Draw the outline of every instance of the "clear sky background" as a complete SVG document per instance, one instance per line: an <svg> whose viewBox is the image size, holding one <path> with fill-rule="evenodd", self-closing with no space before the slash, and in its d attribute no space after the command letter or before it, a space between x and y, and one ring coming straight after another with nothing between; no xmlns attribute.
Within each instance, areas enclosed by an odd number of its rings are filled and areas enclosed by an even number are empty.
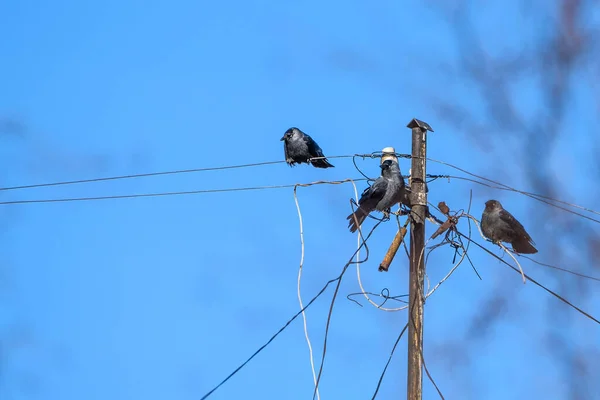
<svg viewBox="0 0 600 400"><path fill-rule="evenodd" d="M527 190L511 153L499 158L436 113L430 100L435 97L478 110L479 100L460 79L449 79L444 66L453 64L458 54L448 24L434 2L278 1L159 2L6 0L0 4L0 115L16 123L1 140L1 187L107 176L283 160L281 136L292 125L314 136L327 156L369 153L392 145L400 152L410 153L410 132L405 126L414 116L432 124L428 155ZM298 220L292 188L151 198L2 206L2 250L0 399L31 399L199 399L255 351L299 309L296 291L300 246ZM480 281L466 263L426 303L425 358L430 371L447 399L566 399L566 378L549 344L540 339L549 330L592 355L600 353L600 327L568 308L566 321L547 324L549 314L567 307L481 251L473 250L472 259L484 280ZM388 313L347 301L346 295L358 290L355 266L348 269L333 314L321 390L322 399L370 399L395 339L406 322L406 312ZM280 165L1 192L1 201L230 188L360 178L350 159L331 159L336 168L324 170ZM356 247L356 237L346 230L352 185L316 186L297 190L304 219L306 251L302 290L305 302L337 275ZM313 388L307 345L299 318L256 358L209 398L214 399L310 399ZM535 201L455 180L430 183L430 202L446 201L453 209L466 208L473 188L473 214L479 217L486 199L498 198L527 228L541 250L536 259L553 262L544 252L553 246L551 221L543 224L526 216ZM408 261L401 250L387 275L376 270L397 228L393 220L378 229L370 242L371 260L360 268L366 289L376 292L387 286L394 295L406 293ZM594 208L597 201L580 169L592 154L583 135L569 153L559 152L547 168L553 180L573 188L563 198ZM535 29L514 9L495 5L477 15L477 24L493 48L516 46ZM383 382L379 399L403 398L406 384L406 340L402 340ZM331 289L306 313L316 359L320 357ZM479 316L491 292L509 292L511 301L501 304L503 319L491 325ZM453 251L447 247L433 253L428 264L430 281L437 282L452 266ZM557 291L565 275L524 262L527 271ZM600 311L597 283L585 297L569 299L598 318ZM358 162L370 177L379 174L378 159ZM526 86L520 97L525 114L536 105ZM571 116L585 122L590 110L574 105ZM451 169L430 162L428 173L455 174ZM437 398L431 384L425 379L425 399ZM576 87L584 104L590 93ZM402 171L408 172L409 161L401 160ZM486 332L473 340L472 329Z"/></svg>

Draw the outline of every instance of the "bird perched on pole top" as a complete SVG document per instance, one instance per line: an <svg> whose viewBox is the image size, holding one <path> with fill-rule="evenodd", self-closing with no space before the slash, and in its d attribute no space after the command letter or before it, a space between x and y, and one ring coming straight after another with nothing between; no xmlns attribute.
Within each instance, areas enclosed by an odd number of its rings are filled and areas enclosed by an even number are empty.
<svg viewBox="0 0 600 400"><path fill-rule="evenodd" d="M481 221L481 228L484 236L496 243L501 242L510 243L515 252L525 254L533 254L539 252L533 245L533 241L520 222L516 219L507 211L503 207L499 201L495 200L489 200L485 203L485 207Z"/></svg>
<svg viewBox="0 0 600 400"><path fill-rule="evenodd" d="M284 142L284 147L285 161L291 166L303 163L310 164L317 168L327 168L334 167L325 157L322 150L319 146L309 135L302 132L299 128L291 127L286 131L284 135L280 140Z"/></svg>
<svg viewBox="0 0 600 400"><path fill-rule="evenodd" d="M387 214L392 206L404 200L405 188L404 182L401 176L398 163L392 159L387 159L380 164L381 172L381 176L369 187L364 190L358 202L359 207L355 212L347 217L349 221L348 225L351 232L355 232L371 212L375 210L383 212Z"/></svg>

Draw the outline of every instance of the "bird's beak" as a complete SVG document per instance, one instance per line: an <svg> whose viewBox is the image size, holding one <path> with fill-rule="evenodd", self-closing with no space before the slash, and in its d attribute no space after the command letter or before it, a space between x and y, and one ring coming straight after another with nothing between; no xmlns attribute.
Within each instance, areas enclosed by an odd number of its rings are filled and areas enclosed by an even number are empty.
<svg viewBox="0 0 600 400"><path fill-rule="evenodd" d="M280 140L280 141L284 141L285 140L285 136L283 136Z"/></svg>

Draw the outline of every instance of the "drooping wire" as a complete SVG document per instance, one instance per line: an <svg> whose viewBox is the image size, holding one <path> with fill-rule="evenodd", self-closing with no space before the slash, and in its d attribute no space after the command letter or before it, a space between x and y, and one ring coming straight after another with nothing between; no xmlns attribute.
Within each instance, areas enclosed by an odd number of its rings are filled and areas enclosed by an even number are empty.
<svg viewBox="0 0 600 400"><path fill-rule="evenodd" d="M573 304L558 294L535 280L525 273L524 275L526 278L537 286L541 288L586 317L598 324L600 324L600 320L578 307ZM474 240L469 238L465 235L458 231L458 234L492 256L515 271L521 273L518 269L507 262Z"/></svg>
<svg viewBox="0 0 600 400"><path fill-rule="evenodd" d="M305 250L304 231L304 223L297 193L297 185L293 190L295 205L296 205L299 221L301 249L301 256L299 266L297 285L297 294L299 303L301 310L304 306L303 305L301 290L301 280L304 267ZM314 384L317 388L317 380L312 346L308 330L308 325L306 313L302 311L303 324L304 332L309 351L309 357ZM320 400L320 392L316 389L317 400Z"/></svg>
<svg viewBox="0 0 600 400"><path fill-rule="evenodd" d="M290 319L264 344L239 366L224 379L201 398L203 400L207 398L230 379L249 363L254 358L261 352L299 316L304 312L325 292L329 285L340 280L343 276L349 266L354 262L352 260L357 252L356 250L352 255L349 260L344 266L340 274L336 278L329 280L319 292L299 311ZM367 248L367 242L374 231L376 226L375 226L365 238L362 244ZM363 260L358 262L365 262Z"/></svg>
<svg viewBox="0 0 600 400"><path fill-rule="evenodd" d="M407 294L392 296L390 296L390 292L388 288L383 288L380 293L369 292L363 291L359 292L351 293L347 295L347 299L355 303L361 307L364 307L358 301L350 297L359 296L364 296L365 294L370 296L379 297L384 299L381 304L376 304L375 307L380 308L384 306L390 300L399 302L405 304L409 303L405 300L400 299L408 296Z"/></svg>
<svg viewBox="0 0 600 400"><path fill-rule="evenodd" d="M334 306L344 273L345 273L350 264L357 264L366 262L369 258L369 249L366 243L368 239L379 225L383 222L379 220L373 227L368 234L362 241L364 245L366 254L363 260L352 261L353 257L361 250L362 245L357 248L348 262L344 267L344 268L338 279L330 305L327 318L323 346L322 356L314 392L313 393L313 400L315 398L319 385L323 370L325 358L327 351L327 342L330 324ZM355 221L360 236L362 239L362 231L360 225L354 216ZM352 202L351 202L352 212L354 213Z"/></svg>
<svg viewBox="0 0 600 400"><path fill-rule="evenodd" d="M387 361L378 381L375 391L372 397L372 400L375 400L378 393L386 372L389 365L392 359L397 346L408 327L408 322L401 331L394 344Z"/></svg>

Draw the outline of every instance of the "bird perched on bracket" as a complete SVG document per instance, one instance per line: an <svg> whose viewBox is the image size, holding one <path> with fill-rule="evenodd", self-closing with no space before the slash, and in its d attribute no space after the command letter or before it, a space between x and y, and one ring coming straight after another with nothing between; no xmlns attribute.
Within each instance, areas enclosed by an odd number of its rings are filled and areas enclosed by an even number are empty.
<svg viewBox="0 0 600 400"><path fill-rule="evenodd" d="M285 161L291 166L302 163L311 164L317 168L329 168L334 166L328 162L319 146L311 137L295 127L291 127L286 131L284 135L280 140L284 142L284 147Z"/></svg>
<svg viewBox="0 0 600 400"><path fill-rule="evenodd" d="M380 164L381 172L381 176L369 187L364 190L358 202L359 207L355 212L347 217L349 227L351 232L355 232L371 212L375 210L383 212L387 216L390 208L394 205L402 201L405 194L405 186L402 178L397 160L391 159L387 159Z"/></svg>
<svg viewBox="0 0 600 400"><path fill-rule="evenodd" d="M481 229L485 237L492 240L494 243L503 242L510 243L515 252L525 254L533 254L539 252L533 245L533 241L520 222L513 217L509 212L504 209L499 201L495 200L489 200L485 203L485 207L481 221Z"/></svg>

